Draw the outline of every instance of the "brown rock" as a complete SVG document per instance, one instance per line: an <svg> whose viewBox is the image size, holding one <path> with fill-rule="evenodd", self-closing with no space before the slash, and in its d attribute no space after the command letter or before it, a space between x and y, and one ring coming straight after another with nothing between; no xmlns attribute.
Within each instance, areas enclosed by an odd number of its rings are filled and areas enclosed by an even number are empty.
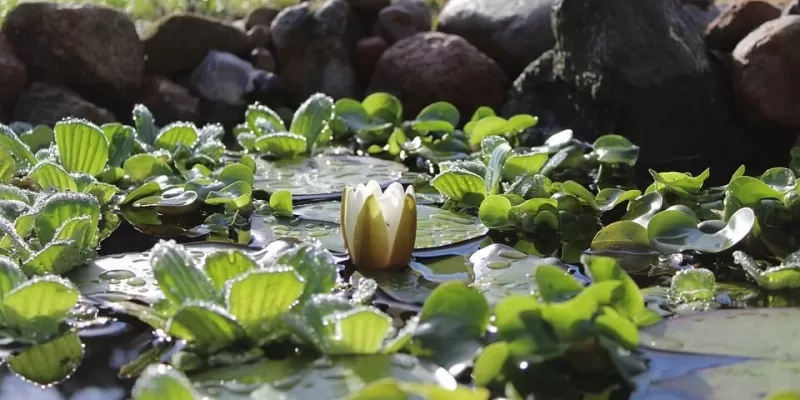
<svg viewBox="0 0 800 400"><path fill-rule="evenodd" d="M751 32L765 22L779 17L781 13L780 9L765 1L755 0L747 0L733 5L715 19L707 28L705 39L710 47L722 51L731 52L741 40Z"/></svg>
<svg viewBox="0 0 800 400"><path fill-rule="evenodd" d="M253 48L265 48L269 45L270 37L270 31L268 26L262 25L256 25L248 30L247 34L250 40L250 43Z"/></svg>
<svg viewBox="0 0 800 400"><path fill-rule="evenodd" d="M76 93L65 86L36 81L32 83L18 98L11 116L11 120L25 122L34 125L45 124L51 126L62 119L69 117L83 118L98 124L114 122L115 118L112 113L85 100Z"/></svg>
<svg viewBox="0 0 800 400"><path fill-rule="evenodd" d="M257 25L269 26L278 14L280 11L280 9L272 7L267 6L263 6L255 9L250 12L247 16L245 20L245 28L248 30Z"/></svg>
<svg viewBox="0 0 800 400"><path fill-rule="evenodd" d="M255 48L251 53L251 58L250 60L254 67L268 72L275 72L276 68L276 63L274 58L270 51L264 48Z"/></svg>
<svg viewBox="0 0 800 400"><path fill-rule="evenodd" d="M361 39L356 44L353 56L353 65L361 82L369 82L369 81L380 58L389 46L387 42L380 36L373 36Z"/></svg>
<svg viewBox="0 0 800 400"><path fill-rule="evenodd" d="M2 34L0 32L0 109L2 109L14 102L14 101L25 88L27 81L27 74L25 66L15 53Z"/></svg>
<svg viewBox="0 0 800 400"><path fill-rule="evenodd" d="M468 118L480 106L487 106L495 108L502 106L510 81L497 63L461 37L437 32L424 32L399 41L386 50L376 66L368 92L384 91L394 94L403 102L406 118L415 117L425 106L437 101L449 101L460 110L462 118Z"/></svg>
<svg viewBox="0 0 800 400"><path fill-rule="evenodd" d="M251 42L246 33L239 29L216 20L195 15L184 15L177 14L168 16L154 24L148 32L143 37L147 57L146 70L152 74L170 75L191 70L203 60L210 50L217 50L232 53L238 55L247 55L252 49Z"/></svg>
<svg viewBox="0 0 800 400"><path fill-rule="evenodd" d="M782 17L765 23L745 37L736 47L733 52L734 64L734 85L739 105L755 118L759 118L778 125L800 127L800 52L800 16L791 15Z"/></svg>
<svg viewBox="0 0 800 400"><path fill-rule="evenodd" d="M393 43L401 39L411 36L420 32L431 31L432 23L430 12L426 4L421 0L397 0L387 7L379 11L377 25L377 30L388 42Z"/></svg>
<svg viewBox="0 0 800 400"><path fill-rule="evenodd" d="M197 122L199 119L199 100L192 96L186 88L177 84L162 76L149 76L145 78L143 86L142 102L153 114L156 120L163 125L176 121L182 121Z"/></svg>
<svg viewBox="0 0 800 400"><path fill-rule="evenodd" d="M137 98L143 76L144 51L133 22L128 16L114 9L89 5L76 6L47 3L21 3L7 15L3 27L3 33L27 68L30 79L59 83L68 86L91 101L113 107L128 108Z"/></svg>

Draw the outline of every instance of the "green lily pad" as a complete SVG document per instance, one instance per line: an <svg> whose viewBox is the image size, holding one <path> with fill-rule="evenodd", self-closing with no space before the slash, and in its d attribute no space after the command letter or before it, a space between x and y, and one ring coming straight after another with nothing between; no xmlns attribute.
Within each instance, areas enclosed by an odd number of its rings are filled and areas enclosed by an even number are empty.
<svg viewBox="0 0 800 400"><path fill-rule="evenodd" d="M479 238L488 233L488 229L481 223L479 219L466 214L453 212L426 205L417 205L417 234L414 249L419 251L438 248ZM289 230L302 233L289 236L302 236L303 228L310 230L308 236L318 239L330 250L344 252L344 246L341 238L340 219L340 211L341 203L337 201L316 203L295 207L294 214L309 221L304 224L299 224L297 229L285 229L286 225L278 227L280 231ZM315 229L322 225L322 231ZM323 232L331 232L324 235Z"/></svg>
<svg viewBox="0 0 800 400"><path fill-rule="evenodd" d="M770 309L730 309L677 317L643 329L640 333L640 342L643 346L657 350L716 355L765 358L776 360L800 360L800 346L796 346L800 333L800 326L797 322L800 317L800 308L772 308Z"/></svg>
<svg viewBox="0 0 800 400"><path fill-rule="evenodd" d="M609 224L599 231L592 240L589 252L596 255L601 255L615 258L626 272L632 273L649 269L651 265L657 264L659 253L651 248L646 228L636 222L623 220Z"/></svg>
<svg viewBox="0 0 800 400"><path fill-rule="evenodd" d="M339 199L345 186L354 186L372 180L377 181L383 188L400 179L402 173L407 171L406 167L399 163L369 157L347 156L319 156L312 158L297 158L288 160L272 161L258 159L254 188L266 191L271 194L281 190L286 190L292 193L294 200L323 199Z"/></svg>
<svg viewBox="0 0 800 400"><path fill-rule="evenodd" d="M663 399L697 399L720 400L735 399L750 400L765 399L768 395L789 390L800 390L800 382L796 379L800 371L800 362L789 362L766 360L753 360L701 370L676 378L651 383L644 397Z"/></svg>
<svg viewBox="0 0 800 400"><path fill-rule="evenodd" d="M456 380L444 370L430 363L405 354L390 355L355 356L320 359L314 362L298 357L285 360L262 360L255 363L205 371L190 377L198 391L216 398L236 399L271 398L292 399L344 399L362 389L371 383L384 378L393 377L404 382L436 383L446 388L456 388Z"/></svg>
<svg viewBox="0 0 800 400"><path fill-rule="evenodd" d="M79 289L84 296L93 296L111 301L136 299L152 304L164 297L156 282L149 261L150 251L138 253L123 253L96 259L83 266L72 270L67 276ZM197 265L203 265L202 261L208 254L221 250L237 249L245 252L256 253L255 249L224 243L213 243L204 242L184 244Z"/></svg>

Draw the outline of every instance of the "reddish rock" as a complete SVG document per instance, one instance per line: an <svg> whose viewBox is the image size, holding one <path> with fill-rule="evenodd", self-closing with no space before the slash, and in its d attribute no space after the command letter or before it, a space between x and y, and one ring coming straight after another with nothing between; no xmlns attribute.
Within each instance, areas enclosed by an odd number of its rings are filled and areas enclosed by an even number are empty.
<svg viewBox="0 0 800 400"><path fill-rule="evenodd" d="M270 51L264 48L255 48L251 53L250 60L254 67L261 70L269 72L276 72L276 62L274 57Z"/></svg>
<svg viewBox="0 0 800 400"><path fill-rule="evenodd" d="M176 121L186 121L195 122L199 120L199 100L192 96L186 88L177 84L162 76L146 76L143 86L142 102L154 115L156 121L163 125Z"/></svg>
<svg viewBox="0 0 800 400"><path fill-rule="evenodd" d="M382 37L376 36L362 38L356 44L353 55L353 65L361 82L369 82L369 81L380 58L389 46L387 42Z"/></svg>
<svg viewBox="0 0 800 400"><path fill-rule="evenodd" d="M386 50L376 66L368 92L384 91L394 94L403 102L405 115L409 118L416 116L425 106L437 101L449 101L460 110L462 118L468 118L480 106L499 108L503 104L509 85L509 79L497 63L461 37L438 32L424 32L399 41Z"/></svg>
<svg viewBox="0 0 800 400"><path fill-rule="evenodd" d="M778 18L781 14L781 10L773 5L765 1L755 0L748 0L733 5L717 17L708 27L706 31L706 41L710 47L722 51L731 52L742 39L765 22Z"/></svg>
<svg viewBox="0 0 800 400"><path fill-rule="evenodd" d="M745 37L736 47L733 52L734 64L734 85L739 105L743 106L749 116L779 125L790 127L800 127L800 52L800 16L791 15L782 17L765 23Z"/></svg>
<svg viewBox="0 0 800 400"><path fill-rule="evenodd" d="M270 37L270 31L268 26L262 25L256 25L249 29L247 33L250 43L253 48L265 48L269 45Z"/></svg>
<svg viewBox="0 0 800 400"><path fill-rule="evenodd" d="M0 32L0 110L11 104L12 104L24 89L27 82L27 74L25 66L8 43L3 35Z"/></svg>
<svg viewBox="0 0 800 400"><path fill-rule="evenodd" d="M34 125L45 124L52 125L64 118L70 117L83 118L98 124L109 123L115 121L114 115L106 109L97 106L87 101L70 89L64 86L36 81L32 83L19 97L16 102L10 120L25 122Z"/></svg>

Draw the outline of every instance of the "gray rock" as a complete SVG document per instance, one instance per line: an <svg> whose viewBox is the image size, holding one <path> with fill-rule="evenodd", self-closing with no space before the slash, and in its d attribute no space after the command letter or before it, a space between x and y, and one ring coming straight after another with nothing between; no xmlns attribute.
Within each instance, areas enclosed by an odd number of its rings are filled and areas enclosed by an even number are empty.
<svg viewBox="0 0 800 400"><path fill-rule="evenodd" d="M487 106L497 109L502 106L509 83L508 78L495 61L484 54L461 37L439 32L424 32L399 41L384 52L375 69L368 92L382 91L392 93L402 101L405 118L413 118L426 106L437 101L448 101L458 108L463 119L470 117L479 106Z"/></svg>
<svg viewBox="0 0 800 400"><path fill-rule="evenodd" d="M7 15L3 27L3 33L27 68L30 79L59 83L68 86L91 101L111 107L128 108L138 97L144 70L144 51L133 22L127 15L110 8L87 5L78 6L47 3L21 3Z"/></svg>
<svg viewBox="0 0 800 400"><path fill-rule="evenodd" d="M165 17L153 25L143 38L147 57L146 68L148 73L168 75L190 71L198 65L206 56L209 51L214 50L222 51L245 56L253 49L252 44L246 33L235 27L216 20L199 16L175 14Z"/></svg>
<svg viewBox="0 0 800 400"><path fill-rule="evenodd" d="M245 20L245 28L249 30L257 25L269 26L274 19L280 11L280 9L269 6L262 6L254 9L248 14Z"/></svg>
<svg viewBox="0 0 800 400"><path fill-rule="evenodd" d="M351 64L349 55L355 44L355 30L361 29L351 13L348 3L344 0L328 0L314 12L306 2L282 10L273 21L271 26L272 42L275 48L275 57L278 63L278 74L285 89L286 96L291 103L298 104L315 92L323 92L335 98L348 97L355 97L359 95L355 73Z"/></svg>
<svg viewBox="0 0 800 400"><path fill-rule="evenodd" d="M730 52L734 49L741 39L742 39L765 22L780 17L781 10L768 2L757 0L747 0L733 5L720 15L707 27L705 40L710 47L722 51Z"/></svg>
<svg viewBox="0 0 800 400"><path fill-rule="evenodd" d="M531 62L555 45L551 24L551 15L553 0L450 0L440 13L438 30L462 36L486 54L498 61L510 76L516 76Z"/></svg>
<svg viewBox="0 0 800 400"><path fill-rule="evenodd" d="M27 83L27 74L25 66L21 60L17 57L14 51L8 43L2 33L0 33L0 109L4 109L12 103L20 94L24 89Z"/></svg>
<svg viewBox="0 0 800 400"><path fill-rule="evenodd" d="M678 2L659 0L603 0L556 0L553 23L556 40L552 71L564 94L587 100L593 109L606 110L598 115L593 110L583 110L578 114L587 116L576 133L589 140L609 132L624 135L641 147L639 167L698 172L711 165L720 179L726 179L741 160L741 155L747 144L740 140L734 121L731 95L724 90L729 85L720 78L716 65L708 56L702 34ZM512 103L524 95L537 97L559 117L561 126L569 126L575 122L563 117L571 114L545 93L529 93L515 86L510 96Z"/></svg>
<svg viewBox="0 0 800 400"><path fill-rule="evenodd" d="M380 10L375 30L391 44L401 39L412 36L421 32L430 31L432 26L432 21L429 9L423 0L393 0L392 4Z"/></svg>
<svg viewBox="0 0 800 400"><path fill-rule="evenodd" d="M254 68L250 63L232 54L214 50L210 50L204 60L189 74L187 87L203 99L235 105L243 103L245 96L254 90L256 81L260 75L266 74L267 72Z"/></svg>
<svg viewBox="0 0 800 400"><path fill-rule="evenodd" d="M52 125L64 118L73 117L86 119L97 124L111 123L116 119L111 112L95 105L82 98L76 93L65 86L40 82L34 82L18 97L10 120L26 122L34 126L39 124Z"/></svg>

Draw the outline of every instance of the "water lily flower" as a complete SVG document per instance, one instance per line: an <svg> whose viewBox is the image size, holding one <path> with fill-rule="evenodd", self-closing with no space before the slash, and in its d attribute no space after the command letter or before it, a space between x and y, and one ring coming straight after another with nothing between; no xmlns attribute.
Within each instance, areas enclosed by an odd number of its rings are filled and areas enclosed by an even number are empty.
<svg viewBox="0 0 800 400"><path fill-rule="evenodd" d="M416 238L417 212L414 188L410 185L404 193L401 183L392 183L383 193L377 182L369 181L366 185L360 184L354 189L348 186L344 190L342 200L340 217L344 242L353 263L358 269L381 269L398 268L406 265L410 261Z"/></svg>

